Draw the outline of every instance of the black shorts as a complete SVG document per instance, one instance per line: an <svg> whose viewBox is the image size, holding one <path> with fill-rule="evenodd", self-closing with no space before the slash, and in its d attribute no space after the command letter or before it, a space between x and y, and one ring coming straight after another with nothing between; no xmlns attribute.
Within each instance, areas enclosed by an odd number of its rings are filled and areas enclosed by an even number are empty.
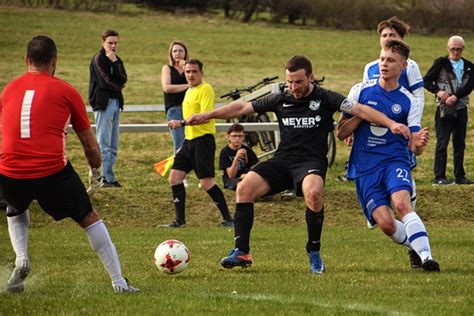
<svg viewBox="0 0 474 316"><path fill-rule="evenodd" d="M4 198L3 189L0 181L0 209L6 209L7 205L7 203L5 199Z"/></svg>
<svg viewBox="0 0 474 316"><path fill-rule="evenodd" d="M216 146L214 136L211 134L207 134L195 139L185 141L183 145L176 154L172 169L183 171L188 173L193 169L199 179L215 177L215 168L214 161Z"/></svg>
<svg viewBox="0 0 474 316"><path fill-rule="evenodd" d="M85 187L80 178L69 161L66 166L60 171L52 175L46 177L33 179L15 179L0 175L3 186L4 196L8 202L17 212L6 216L14 216L23 213L30 205L33 200L37 200L42 209L57 221L67 217L69 217L79 222L86 218L92 211L92 206Z"/></svg>
<svg viewBox="0 0 474 316"><path fill-rule="evenodd" d="M269 195L275 194L292 188L296 192L297 196L303 196L302 187L302 182L306 175L311 174L316 174L325 179L327 168L327 159L318 160L317 158L293 160L291 158L280 156L275 156L270 159L262 162L254 166L251 170L258 174L267 181L271 188Z"/></svg>

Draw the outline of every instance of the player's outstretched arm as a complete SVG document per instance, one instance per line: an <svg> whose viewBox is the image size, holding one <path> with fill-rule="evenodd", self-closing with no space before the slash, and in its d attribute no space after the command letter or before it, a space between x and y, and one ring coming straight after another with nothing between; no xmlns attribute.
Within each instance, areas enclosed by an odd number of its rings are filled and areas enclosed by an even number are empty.
<svg viewBox="0 0 474 316"><path fill-rule="evenodd" d="M424 149L427 145L430 137L428 128L424 128L419 131L411 134L409 145L410 150L417 155L421 155Z"/></svg>
<svg viewBox="0 0 474 316"><path fill-rule="evenodd" d="M208 112L197 114L192 115L186 120L186 124L191 125L197 125L205 123L212 119L228 119L245 115L255 112L251 102L233 102L229 104Z"/></svg>
<svg viewBox="0 0 474 316"><path fill-rule="evenodd" d="M350 112L346 112L369 122L388 127L393 134L399 134L403 136L407 139L409 139L411 134L409 128L405 125L394 121L390 119L384 114L376 110L369 106L358 103L354 103Z"/></svg>

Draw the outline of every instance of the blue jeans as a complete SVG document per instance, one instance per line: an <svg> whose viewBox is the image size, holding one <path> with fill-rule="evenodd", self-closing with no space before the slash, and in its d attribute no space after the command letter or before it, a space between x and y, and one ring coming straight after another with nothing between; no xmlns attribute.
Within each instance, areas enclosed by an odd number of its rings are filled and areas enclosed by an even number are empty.
<svg viewBox="0 0 474 316"><path fill-rule="evenodd" d="M172 138L174 148L174 152L176 155L177 150L183 145L185 137L184 132L184 127L180 127L175 129L170 129L170 133ZM167 110L167 119L168 121L173 120L183 120L182 110L182 106L173 106Z"/></svg>
<svg viewBox="0 0 474 316"><path fill-rule="evenodd" d="M95 114L97 140L100 148L102 159L102 174L104 180L110 183L116 181L113 169L117 156L119 141L119 123L120 111L118 99L109 99L109 103L105 111L96 111Z"/></svg>

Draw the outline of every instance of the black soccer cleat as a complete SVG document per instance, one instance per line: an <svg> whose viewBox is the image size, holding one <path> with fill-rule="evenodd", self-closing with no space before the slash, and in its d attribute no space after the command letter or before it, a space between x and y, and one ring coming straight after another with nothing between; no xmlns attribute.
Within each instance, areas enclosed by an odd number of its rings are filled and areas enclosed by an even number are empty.
<svg viewBox="0 0 474 316"><path fill-rule="evenodd" d="M411 268L416 269L423 268L421 259L414 249L409 249L408 252L410 263Z"/></svg>
<svg viewBox="0 0 474 316"><path fill-rule="evenodd" d="M427 272L440 272L440 267L438 263L435 260L431 259L427 259L423 261L422 266L423 270Z"/></svg>

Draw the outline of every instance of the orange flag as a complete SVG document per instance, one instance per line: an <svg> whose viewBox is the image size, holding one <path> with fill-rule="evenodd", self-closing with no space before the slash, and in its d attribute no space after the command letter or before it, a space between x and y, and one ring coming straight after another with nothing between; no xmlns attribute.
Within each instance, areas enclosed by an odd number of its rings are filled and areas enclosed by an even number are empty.
<svg viewBox="0 0 474 316"><path fill-rule="evenodd" d="M157 173L162 176L164 177L166 175L173 165L175 156L171 156L171 157L165 159L161 161L154 164L154 168L156 172Z"/></svg>

